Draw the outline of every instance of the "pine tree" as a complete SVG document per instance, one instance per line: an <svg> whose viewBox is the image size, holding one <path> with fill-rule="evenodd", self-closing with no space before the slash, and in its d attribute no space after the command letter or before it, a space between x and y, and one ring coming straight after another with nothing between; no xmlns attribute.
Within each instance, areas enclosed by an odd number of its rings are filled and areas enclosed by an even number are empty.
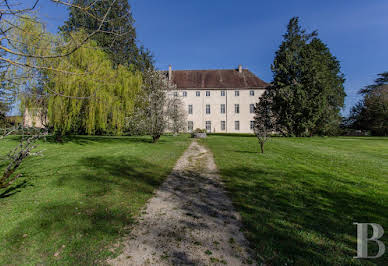
<svg viewBox="0 0 388 266"><path fill-rule="evenodd" d="M82 0L75 0L74 4L84 7L90 7L87 12L78 8L70 8L69 13L69 18L60 29L63 32L68 34L75 31L82 29L89 33L91 33L99 27L102 17L109 11L102 29L91 37L101 47L108 53L115 66L120 64L126 66L133 65L135 70L143 71L153 66L153 57L150 51L142 46L138 45L135 28L130 6L127 0L108 0L104 1ZM117 34L119 32L122 34Z"/></svg>
<svg viewBox="0 0 388 266"><path fill-rule="evenodd" d="M277 119L278 128L284 135L305 136L315 134L328 134L338 127L340 122L339 115L340 108L343 106L345 94L343 85L344 79L340 71L340 66L338 60L332 55L327 47L317 36L317 32L313 32L308 35L299 25L299 19L296 17L291 19L287 27L287 32L283 35L284 39L275 55L274 63L271 67L274 76L272 84L273 94L273 111L276 115Z"/></svg>

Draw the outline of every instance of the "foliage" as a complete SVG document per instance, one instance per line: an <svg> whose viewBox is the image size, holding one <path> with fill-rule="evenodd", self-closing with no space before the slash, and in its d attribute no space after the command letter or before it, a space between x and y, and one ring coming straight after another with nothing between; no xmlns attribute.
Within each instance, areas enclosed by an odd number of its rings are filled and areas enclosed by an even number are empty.
<svg viewBox="0 0 388 266"><path fill-rule="evenodd" d="M254 128L254 132L259 141L261 153L264 153L264 146L265 142L269 139L270 135L276 130L275 125L275 117L272 111L272 102L273 98L271 89L269 89L261 96L259 102L255 105Z"/></svg>
<svg viewBox="0 0 388 266"><path fill-rule="evenodd" d="M353 107L347 122L351 128L355 129L364 130L369 130L375 135L379 135L388 136L388 72L383 73L379 74L379 78L376 79L374 84L366 87L360 91L364 98Z"/></svg>
<svg viewBox="0 0 388 266"><path fill-rule="evenodd" d="M388 137L351 137L273 138L267 144L265 156L255 157L257 140L253 137L211 136L202 140L212 151L223 181L237 211L241 214L245 233L258 259L258 265L388 265L388 253L376 260L366 260L352 259L356 256L357 238L357 227L352 223L360 221L371 221L384 225L388 224L387 208L388 204L388 184L386 180L388 173ZM376 254L377 245L369 244L369 255ZM386 233L381 240L388 244L388 237Z"/></svg>
<svg viewBox="0 0 388 266"><path fill-rule="evenodd" d="M32 58L26 60L35 60L34 64L44 68L39 70L39 79L26 82L28 93L22 94L21 102L22 110L26 107L44 116L47 109L47 117L50 125L58 136L70 133L100 134L105 133L118 135L122 133L125 123L125 118L133 111L136 94L141 90L142 79L141 74L121 65L114 68L108 56L102 49L98 47L95 41L89 41L65 58L54 58L50 60L44 60ZM74 46L65 45L62 36L46 35L48 39L36 39L44 30L41 25L31 22L27 19L22 19L19 24L19 31L15 32L16 36L24 41L20 43L35 42L33 47L40 47L43 55L50 55L58 50L65 54L73 50ZM86 35L83 31L72 34L72 38L80 40L84 39ZM51 71L51 69L60 69L60 71Z"/></svg>
<svg viewBox="0 0 388 266"><path fill-rule="evenodd" d="M75 5L90 6L87 14L81 9L73 7L69 8L69 18L60 29L63 32L69 34L75 31L84 30L88 33L95 31L100 25L102 14L107 13L106 20L110 22L103 25L103 30L90 37L97 42L98 46L103 48L109 55L115 66L120 65L128 66L133 65L136 70L143 71L153 66L153 57L149 50L137 44L136 32L130 6L127 0L112 0L102 1L80 0L73 1Z"/></svg>
<svg viewBox="0 0 388 266"><path fill-rule="evenodd" d="M176 161L187 147L191 139L183 135L178 137L162 136L160 144L151 144L148 137L113 137L99 136L65 137L63 143L59 144L49 137L47 142L39 142L39 147L44 150L44 160L36 156L29 157L17 171L16 174L24 174L19 181L7 189L0 190L0 204L2 212L0 216L0 265L24 265L28 264L65 265L90 265L103 264L112 253L112 249L128 231L134 223L142 208L171 171ZM8 137L0 146L0 156L4 155L19 142L17 137ZM6 165L0 165L0 171Z"/></svg>
<svg viewBox="0 0 388 266"><path fill-rule="evenodd" d="M207 133L207 130L205 129L196 128L193 132L194 133Z"/></svg>
<svg viewBox="0 0 388 266"><path fill-rule="evenodd" d="M170 108L175 106L170 102L173 100L170 95L171 92L176 89L176 86L169 81L163 72L152 70L154 69L148 69L143 74L143 88L142 92L136 100L136 108L134 114L129 118L128 125L129 129L133 132L147 134L152 136L153 142L157 142L160 137L167 128L168 128ZM175 111L179 111L178 107Z"/></svg>
<svg viewBox="0 0 388 266"><path fill-rule="evenodd" d="M273 104L272 109L277 118L278 130L285 135L292 136L303 136L317 134L328 134L338 127L340 121L339 110L343 106L345 94L343 85L344 79L340 71L340 65L338 61L330 52L326 45L318 38L316 31L308 34L299 26L299 19L295 17L290 20L287 28L287 32L283 35L284 39L277 52L272 66L273 78L272 86L273 94Z"/></svg>
<svg viewBox="0 0 388 266"><path fill-rule="evenodd" d="M125 118L133 112L134 104L134 99L141 89L142 79L139 72L134 73L127 68L120 65L115 69L112 68L111 62L105 53L97 46L95 42L91 42L78 49L75 53L71 54L68 59L61 62L60 67L68 71L77 73L86 72L91 74L85 75L74 75L69 78L68 75L60 73L52 73L48 74L50 82L48 88L55 95L49 96L48 107L48 118L56 133L63 134L69 132L83 132L89 134L103 133L118 134L122 133L125 123ZM63 95L72 95L72 97L63 97Z"/></svg>
<svg viewBox="0 0 388 266"><path fill-rule="evenodd" d="M167 110L168 124L168 129L175 134L178 134L184 131L186 127L187 123L186 114L182 99L178 96L173 95L169 95Z"/></svg>

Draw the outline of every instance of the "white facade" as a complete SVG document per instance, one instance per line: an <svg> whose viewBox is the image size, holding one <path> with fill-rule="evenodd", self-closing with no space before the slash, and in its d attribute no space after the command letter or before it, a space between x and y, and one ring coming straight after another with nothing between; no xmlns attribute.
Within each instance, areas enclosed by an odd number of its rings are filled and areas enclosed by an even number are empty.
<svg viewBox="0 0 388 266"><path fill-rule="evenodd" d="M182 100L186 109L187 115L187 132L198 128L202 129L206 129L210 132L215 133L253 133L251 126L251 121L253 121L254 115L252 108L259 100L259 97L264 93L265 89L212 89L195 88L191 89L178 89L178 95Z"/></svg>

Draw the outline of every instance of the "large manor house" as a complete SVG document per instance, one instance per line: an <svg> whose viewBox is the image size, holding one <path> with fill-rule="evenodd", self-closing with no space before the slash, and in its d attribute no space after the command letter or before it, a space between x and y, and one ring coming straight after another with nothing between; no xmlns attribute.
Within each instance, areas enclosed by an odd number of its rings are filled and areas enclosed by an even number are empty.
<svg viewBox="0 0 388 266"><path fill-rule="evenodd" d="M224 133L253 133L254 107L269 84L259 78L247 69L243 69L240 64L237 69L207 70L173 70L170 65L168 72L168 79L176 84L177 90L173 93L181 98L187 111L187 131L195 130L196 128L205 129L209 132Z"/></svg>

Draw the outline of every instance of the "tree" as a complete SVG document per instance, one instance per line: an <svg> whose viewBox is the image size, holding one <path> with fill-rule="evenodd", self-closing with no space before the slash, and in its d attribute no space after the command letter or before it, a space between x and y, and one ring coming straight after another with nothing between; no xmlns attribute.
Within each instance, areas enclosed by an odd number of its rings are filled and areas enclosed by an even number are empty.
<svg viewBox="0 0 388 266"><path fill-rule="evenodd" d="M132 132L151 135L153 143L157 142L168 126L169 118L169 106L171 106L171 98L169 98L169 93L177 88L175 85L169 81L163 72L157 71L152 69L148 69L143 74L143 87L142 94L139 95L136 100L136 108L134 113L128 120L128 126L131 131Z"/></svg>
<svg viewBox="0 0 388 266"><path fill-rule="evenodd" d="M186 122L186 113L184 107L183 102L179 96L173 95L168 98L167 116L168 116L169 123L168 127L170 131L174 133L176 135L183 131L185 128L187 123Z"/></svg>
<svg viewBox="0 0 388 266"><path fill-rule="evenodd" d="M85 0L75 0L73 5L80 6L88 6L88 12L73 6L69 10L69 18L60 29L63 32L68 34L83 29L88 33L94 32L99 27L101 14L107 14L106 21L109 21L109 24L104 24L102 30L90 37L101 47L108 53L115 66L120 64L128 66L132 64L136 70L143 71L153 66L153 57L149 50L145 49L143 46L139 46L136 37L136 32L130 6L127 0L107 0L103 1ZM120 34L110 34L117 31Z"/></svg>
<svg viewBox="0 0 388 266"><path fill-rule="evenodd" d="M317 32L313 32L308 35L299 25L299 19L295 17L290 20L287 28L287 32L283 35L284 39L275 55L274 62L271 67L273 74L272 90L273 89L273 98L272 109L277 118L278 130L285 135L292 136L310 136L313 134L327 134L335 128L339 126L340 120L339 112L343 105L345 96L343 84L344 80L343 75L340 71L340 65L337 59L332 55L327 47L321 40L317 38Z"/></svg>
<svg viewBox="0 0 388 266"><path fill-rule="evenodd" d="M276 120L272 111L272 103L273 97L271 88L269 88L260 98L259 102L255 105L254 128L254 132L259 141L261 153L264 153L264 146L268 139L269 139L270 135L274 133L276 129L275 120Z"/></svg>
<svg viewBox="0 0 388 266"><path fill-rule="evenodd" d="M359 92L363 95L363 99L354 106L351 110L348 120L350 127L354 129L365 130L371 131L372 135L379 135L388 136L388 72L385 72L377 75L380 76L376 79L374 84L367 86Z"/></svg>
<svg viewBox="0 0 388 266"><path fill-rule="evenodd" d="M58 96L68 99L78 99L77 96L63 94L59 91L50 91L42 89L43 85L48 82L47 75L51 73L60 73L67 76L70 81L73 77L83 75L85 80L92 73L85 72L81 69L76 73L57 68L61 59L68 57L84 45L95 35L103 31L110 23L106 18L110 12L112 3L105 13L93 14L88 13L90 6L84 5L75 5L74 1L50 0L50 2L59 6L74 8L98 21L98 26L87 34L81 39L74 38L70 32L66 41L53 39L51 34L43 30L43 22L33 12L38 6L40 0L34 0L31 4L23 3L25 1L9 0L0 2L0 41L1 85L0 92L4 106L4 96L11 104L18 98L24 100L23 105L30 104L38 105L46 102L46 96ZM4 188L12 184L20 175L15 175L16 170L25 158L32 154L32 150L36 147L37 140L47 133L38 131L22 137L19 144L10 152L5 164L9 164L0 180L0 187ZM19 129L13 128L6 128L2 130L1 140ZM112 28L111 35L118 36L122 34L121 29ZM90 99L94 95L86 95L83 99ZM92 3L107 2L104 0L96 0ZM20 28L22 22L24 27Z"/></svg>

